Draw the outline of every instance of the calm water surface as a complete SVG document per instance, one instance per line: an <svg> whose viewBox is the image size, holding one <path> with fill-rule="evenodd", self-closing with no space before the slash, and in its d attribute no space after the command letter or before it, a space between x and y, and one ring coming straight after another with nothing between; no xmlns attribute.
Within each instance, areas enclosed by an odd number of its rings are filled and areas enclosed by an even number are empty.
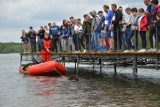
<svg viewBox="0 0 160 107"><path fill-rule="evenodd" d="M0 107L160 107L160 73L158 71L148 70L139 69L139 75L140 75L136 81L132 80L130 75L132 70L129 67L122 71L119 68L119 75L116 77L113 76L113 68L107 68L103 69L108 72L106 72L101 76L92 70L81 69L79 74L80 80L79 82L75 82L67 81L62 78L54 77L47 77L43 76L35 77L24 75L18 73L19 61L19 54L9 54L5 55L0 55ZM74 73L73 65L68 65L68 69L67 76L68 76Z"/></svg>

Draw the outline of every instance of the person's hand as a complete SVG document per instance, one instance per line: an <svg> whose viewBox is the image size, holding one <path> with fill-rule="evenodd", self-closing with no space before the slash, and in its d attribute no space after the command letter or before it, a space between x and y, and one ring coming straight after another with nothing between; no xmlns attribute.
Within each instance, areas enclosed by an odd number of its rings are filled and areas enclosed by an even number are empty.
<svg viewBox="0 0 160 107"><path fill-rule="evenodd" d="M58 35L60 35L60 32L58 32Z"/></svg>
<svg viewBox="0 0 160 107"><path fill-rule="evenodd" d="M50 35L50 38L53 39L53 37L54 36Z"/></svg>
<svg viewBox="0 0 160 107"><path fill-rule="evenodd" d="M110 32L112 29L112 24L109 28Z"/></svg>
<svg viewBox="0 0 160 107"><path fill-rule="evenodd" d="M45 48L48 53L50 53L50 51L46 46Z"/></svg>
<svg viewBox="0 0 160 107"><path fill-rule="evenodd" d="M158 21L155 20L152 22L156 23Z"/></svg>

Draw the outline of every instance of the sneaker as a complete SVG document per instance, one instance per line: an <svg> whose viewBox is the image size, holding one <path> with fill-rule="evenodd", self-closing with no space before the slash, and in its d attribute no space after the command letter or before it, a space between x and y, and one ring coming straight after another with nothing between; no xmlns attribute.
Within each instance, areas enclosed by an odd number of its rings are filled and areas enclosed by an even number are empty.
<svg viewBox="0 0 160 107"><path fill-rule="evenodd" d="M135 50L131 49L132 50L128 50L131 52L135 52Z"/></svg>
<svg viewBox="0 0 160 107"><path fill-rule="evenodd" d="M158 50L155 48L153 48L152 52L156 52Z"/></svg>
<svg viewBox="0 0 160 107"><path fill-rule="evenodd" d="M146 51L151 52L153 51L153 48L150 49Z"/></svg>
<svg viewBox="0 0 160 107"><path fill-rule="evenodd" d="M114 49L110 49L109 53L110 52L115 52L115 50Z"/></svg>
<svg viewBox="0 0 160 107"><path fill-rule="evenodd" d="M85 51L84 49L83 53L87 53L86 49Z"/></svg>
<svg viewBox="0 0 160 107"><path fill-rule="evenodd" d="M136 52L147 52L146 49L142 49L138 51Z"/></svg>
<svg viewBox="0 0 160 107"><path fill-rule="evenodd" d="M125 50L124 53L131 52L129 50Z"/></svg>

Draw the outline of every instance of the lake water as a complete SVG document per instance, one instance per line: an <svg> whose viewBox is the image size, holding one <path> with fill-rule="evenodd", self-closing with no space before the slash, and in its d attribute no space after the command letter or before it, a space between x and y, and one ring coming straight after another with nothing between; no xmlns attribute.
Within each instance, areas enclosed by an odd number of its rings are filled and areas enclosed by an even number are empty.
<svg viewBox="0 0 160 107"><path fill-rule="evenodd" d="M64 80L63 78L53 77L40 76L36 77L24 75L18 73L19 63L20 58L19 54L9 54L3 55L3 53L0 57L0 107L160 107L160 71L153 70L139 69L139 75L137 80L133 81L131 76L132 72L132 68L127 68L122 71L123 67L118 69L118 76L113 76L113 68L111 67L104 68L103 76L98 74L98 68L93 71L91 66L87 71L83 66L80 70L79 76L80 80L78 82L68 81ZM68 68L67 72L67 76L71 76L74 72L74 68L71 64L67 64Z"/></svg>

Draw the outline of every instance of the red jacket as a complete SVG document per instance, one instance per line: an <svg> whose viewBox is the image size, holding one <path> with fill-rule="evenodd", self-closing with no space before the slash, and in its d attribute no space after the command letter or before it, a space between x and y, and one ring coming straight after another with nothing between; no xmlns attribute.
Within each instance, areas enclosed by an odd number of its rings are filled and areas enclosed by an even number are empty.
<svg viewBox="0 0 160 107"><path fill-rule="evenodd" d="M140 31L147 31L148 29L147 25L148 27L148 20L146 15L144 15L140 22L140 29L139 27Z"/></svg>
<svg viewBox="0 0 160 107"><path fill-rule="evenodd" d="M51 40L47 40L43 39L42 41L43 45L43 49L47 50L46 49L46 48L49 49L51 49Z"/></svg>
<svg viewBox="0 0 160 107"><path fill-rule="evenodd" d="M160 5L157 5L155 8L156 14L160 14Z"/></svg>

